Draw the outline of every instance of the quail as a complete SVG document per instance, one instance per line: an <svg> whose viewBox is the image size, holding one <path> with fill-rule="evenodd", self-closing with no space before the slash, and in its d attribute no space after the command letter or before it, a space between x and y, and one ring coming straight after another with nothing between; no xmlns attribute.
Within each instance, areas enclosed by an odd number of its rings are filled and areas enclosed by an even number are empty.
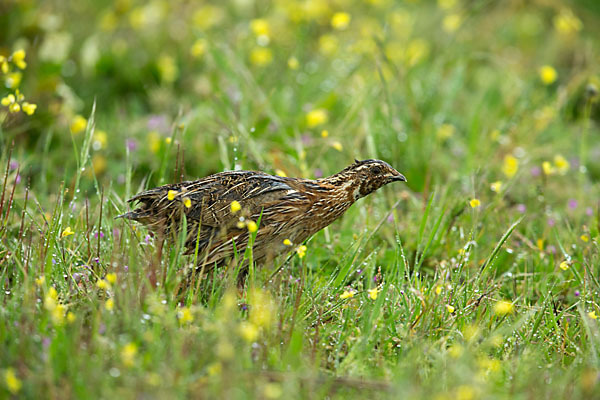
<svg viewBox="0 0 600 400"><path fill-rule="evenodd" d="M201 266L208 268L225 264L244 251L252 234L256 234L253 246L253 257L256 262L264 262L289 251L343 215L354 202L391 182L405 182L406 178L384 161L368 159L355 162L334 175L316 180L276 176L254 171L232 171L217 173L198 180L165 185L139 193L128 201L139 203L137 208L120 216L143 224L161 237L181 234L184 216L186 221L186 254L193 254L197 251Z"/></svg>

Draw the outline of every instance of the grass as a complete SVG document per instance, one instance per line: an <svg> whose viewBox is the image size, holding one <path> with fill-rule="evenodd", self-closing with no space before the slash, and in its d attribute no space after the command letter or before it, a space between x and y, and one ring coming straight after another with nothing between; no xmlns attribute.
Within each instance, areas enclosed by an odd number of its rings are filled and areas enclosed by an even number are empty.
<svg viewBox="0 0 600 400"><path fill-rule="evenodd" d="M9 2L0 13L0 56L24 48L27 53L25 70L10 61L1 95L15 94L12 72L21 73L20 91L38 107L32 116L0 106L0 256L0 398L283 398L362 397L373 398L594 398L600 394L599 267L599 134L598 6L593 2L419 2L268 2L203 5L163 2L84 2L76 7L56 3L43 8L26 1ZM271 265L253 266L243 291L236 285L237 270L220 270L181 295L179 286L200 255L182 256L180 240L161 247L144 228L113 217L127 211L126 199L145 188L234 168L281 171L290 176L316 177L338 172L355 158L382 158L408 177L407 185L393 184L356 203L344 217L306 242L306 255L295 252ZM544 64L556 71L555 80L539 72ZM251 249L239 249L240 257L251 257Z"/></svg>

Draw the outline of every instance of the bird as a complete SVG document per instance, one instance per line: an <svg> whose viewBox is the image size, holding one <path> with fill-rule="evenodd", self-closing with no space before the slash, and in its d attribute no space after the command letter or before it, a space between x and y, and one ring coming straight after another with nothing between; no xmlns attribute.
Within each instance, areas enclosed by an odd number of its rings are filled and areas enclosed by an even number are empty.
<svg viewBox="0 0 600 400"><path fill-rule="evenodd" d="M199 266L207 271L236 259L236 254L243 254L251 238L255 234L252 246L253 261L263 263L302 245L307 239L339 218L358 200L393 182L406 182L405 176L383 161L374 159L360 160L356 161L336 174L316 180L271 175L263 172L242 170L221 172L196 180L169 184L144 191L129 199L127 203L137 203L138 207L117 217L135 221L144 225L160 237L176 237L182 233L184 216L186 221L185 254L198 254Z"/></svg>

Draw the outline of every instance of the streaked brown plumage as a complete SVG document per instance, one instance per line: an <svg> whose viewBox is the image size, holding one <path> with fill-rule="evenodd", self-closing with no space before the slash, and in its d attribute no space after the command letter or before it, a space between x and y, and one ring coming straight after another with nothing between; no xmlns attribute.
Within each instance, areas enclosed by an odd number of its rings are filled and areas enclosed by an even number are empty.
<svg viewBox="0 0 600 400"><path fill-rule="evenodd" d="M236 249L241 255L248 244L250 232L239 220L260 222L253 248L254 261L263 261L290 250L341 216L357 200L394 181L406 181L405 177L385 162L378 160L357 161L340 172L329 177L316 180L275 176L253 171L234 171L218 173L201 179L162 186L137 194L128 202L139 202L139 208L119 216L142 223L158 234L168 236L181 230L183 214L187 219L186 254L193 254L198 245L199 261L207 266L220 265L232 258ZM241 210L233 213L231 206L232 201L240 202ZM284 245L286 238L295 246Z"/></svg>

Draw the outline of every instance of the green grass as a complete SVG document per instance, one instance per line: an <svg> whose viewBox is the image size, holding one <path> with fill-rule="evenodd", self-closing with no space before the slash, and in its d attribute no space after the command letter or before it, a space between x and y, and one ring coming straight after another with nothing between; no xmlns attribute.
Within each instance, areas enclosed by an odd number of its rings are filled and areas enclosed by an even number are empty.
<svg viewBox="0 0 600 400"><path fill-rule="evenodd" d="M0 109L0 398L355 398L475 399L592 398L600 396L599 203L600 187L598 25L600 10L595 3L463 1L446 10L433 1L313 2L233 2L229 5L131 1L38 4L14 0L0 7L0 56L22 48L28 52L23 72L19 90L38 107L32 116ZM408 178L407 185L393 184L356 203L343 218L309 240L305 257L295 254L252 269L243 291L236 285L236 271L219 270L183 294L179 288L197 257L181 255L182 242L167 243L162 250L144 228L113 217L127 211L126 199L144 188L239 167L313 178L337 172L356 158L383 158ZM352 16L347 30L331 27L332 14L341 10ZM269 41L253 33L251 19L267 19ZM556 82L542 82L538 68L550 64L557 72ZM306 116L314 109L326 110L327 120L317 125ZM70 133L76 114L87 118L85 129ZM16 92L3 73L0 98ZM272 58L256 59L255 48L269 48ZM455 14L462 17L457 31L445 30ZM240 256L251 256L251 249L239 249Z"/></svg>

